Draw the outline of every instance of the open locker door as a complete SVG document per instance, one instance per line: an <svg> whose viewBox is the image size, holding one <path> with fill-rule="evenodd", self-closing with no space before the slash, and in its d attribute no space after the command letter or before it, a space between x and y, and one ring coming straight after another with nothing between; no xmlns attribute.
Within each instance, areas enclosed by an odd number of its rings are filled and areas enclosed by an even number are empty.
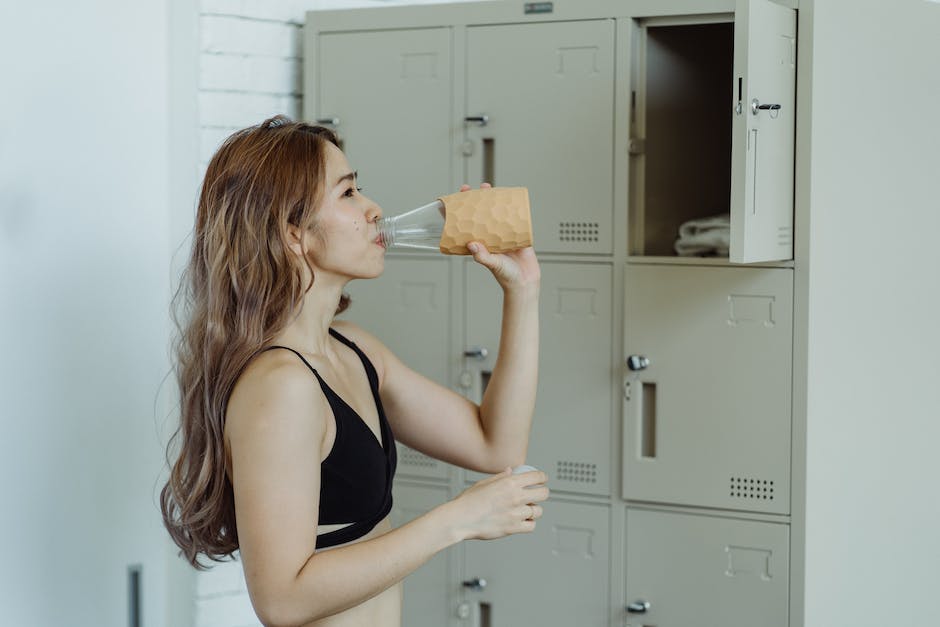
<svg viewBox="0 0 940 627"><path fill-rule="evenodd" d="M793 199L796 55L796 11L767 0L737 0L735 19L734 64L734 112L732 130L731 233L730 261L740 263L788 260L793 258Z"/></svg>

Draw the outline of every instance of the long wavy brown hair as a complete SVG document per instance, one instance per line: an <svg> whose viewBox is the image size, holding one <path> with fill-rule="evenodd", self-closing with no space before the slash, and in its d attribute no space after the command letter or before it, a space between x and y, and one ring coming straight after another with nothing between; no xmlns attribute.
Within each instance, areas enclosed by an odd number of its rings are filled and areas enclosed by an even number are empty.
<svg viewBox="0 0 940 627"><path fill-rule="evenodd" d="M200 555L220 562L238 549L233 490L226 473L223 433L227 401L236 381L251 359L277 336L299 312L305 294L315 278L307 261L309 281L305 280L303 266L289 249L288 225L315 231L316 211L324 195L325 143L340 144L332 130L277 116L227 137L208 164L199 199L190 259L171 309L179 332L175 347L175 370L180 392L180 424L167 447L167 461L171 468L169 478L160 495L164 525L191 565L203 570ZM348 306L348 297L343 295L337 314Z"/></svg>

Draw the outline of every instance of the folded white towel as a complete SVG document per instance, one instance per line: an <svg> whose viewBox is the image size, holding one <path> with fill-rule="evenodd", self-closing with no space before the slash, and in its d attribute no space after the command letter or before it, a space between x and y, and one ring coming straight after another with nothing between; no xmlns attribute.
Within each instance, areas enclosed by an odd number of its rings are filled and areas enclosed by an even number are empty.
<svg viewBox="0 0 940 627"><path fill-rule="evenodd" d="M729 251L730 243L730 214L722 214L714 216L693 220L683 223L679 228L679 236L674 247L679 256L702 256L706 255L727 256Z"/></svg>

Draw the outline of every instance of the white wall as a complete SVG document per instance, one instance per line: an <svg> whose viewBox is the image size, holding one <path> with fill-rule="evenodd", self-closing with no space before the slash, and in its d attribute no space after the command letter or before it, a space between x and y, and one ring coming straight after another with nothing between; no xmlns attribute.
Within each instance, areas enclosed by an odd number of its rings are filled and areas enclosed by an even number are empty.
<svg viewBox="0 0 940 627"><path fill-rule="evenodd" d="M167 357L169 274L169 59L167 3L156 0L129 3L115 0L89 2L3 3L0 11L0 222L0 492L4 499L0 530L4 545L0 584L0 623L6 625L98 627L128 625L126 566L143 564L143 622L151 627L169 623L167 577L173 562L154 497L162 467L162 418L169 408L158 386L170 367Z"/></svg>
<svg viewBox="0 0 940 627"><path fill-rule="evenodd" d="M919 0L822 0L810 3L813 11L812 154L809 229L809 331L807 385L806 626L937 625L936 592L940 587L940 504L936 481L940 473L940 264L936 250L940 241L940 48L940 4Z"/></svg>

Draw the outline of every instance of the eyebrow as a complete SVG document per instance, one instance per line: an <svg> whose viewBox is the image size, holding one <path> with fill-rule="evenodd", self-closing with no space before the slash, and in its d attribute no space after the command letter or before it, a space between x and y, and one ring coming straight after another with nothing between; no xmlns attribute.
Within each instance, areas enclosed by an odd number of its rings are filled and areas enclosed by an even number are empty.
<svg viewBox="0 0 940 627"><path fill-rule="evenodd" d="M351 172L344 175L340 178L338 180L334 187L339 186L343 181L348 180L355 180L358 176L358 171L354 171L356 172Z"/></svg>

